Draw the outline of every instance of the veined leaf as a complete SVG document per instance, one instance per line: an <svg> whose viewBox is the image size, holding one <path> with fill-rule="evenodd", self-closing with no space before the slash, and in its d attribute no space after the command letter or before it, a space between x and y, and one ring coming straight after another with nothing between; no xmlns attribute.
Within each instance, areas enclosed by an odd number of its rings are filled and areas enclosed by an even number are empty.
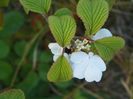
<svg viewBox="0 0 133 99"><path fill-rule="evenodd" d="M24 8L25 13L28 14L29 14L30 10L28 8Z"/></svg>
<svg viewBox="0 0 133 99"><path fill-rule="evenodd" d="M117 0L105 0L108 2L110 10L111 10L116 1Z"/></svg>
<svg viewBox="0 0 133 99"><path fill-rule="evenodd" d="M75 20L70 16L67 15L63 16L59 16L61 17L54 16L50 16L48 20L51 31L54 37L59 44L63 47L64 47L70 44L71 41L75 34L76 30L76 24Z"/></svg>
<svg viewBox="0 0 133 99"><path fill-rule="evenodd" d="M6 91L0 94L0 99L25 99L24 93L20 90L16 89L13 89Z"/></svg>
<svg viewBox="0 0 133 99"><path fill-rule="evenodd" d="M67 8L62 8L60 9L55 12L55 16L60 16L58 17L65 15L72 15L72 12Z"/></svg>
<svg viewBox="0 0 133 99"><path fill-rule="evenodd" d="M52 66L50 70L51 71L49 71L47 76L49 81L54 82L61 82L69 80L72 78L72 69L68 61L64 56L60 56L57 60Z"/></svg>
<svg viewBox="0 0 133 99"><path fill-rule="evenodd" d="M20 0L20 1L24 8L27 14L29 11L30 11L42 14L47 13L49 11L51 4L51 0Z"/></svg>
<svg viewBox="0 0 133 99"><path fill-rule="evenodd" d="M107 2L104 0L80 0L77 7L77 11L78 15L82 20L85 26L86 30L86 36L90 36L96 33L104 24L108 17L109 12L109 8Z"/></svg>
<svg viewBox="0 0 133 99"><path fill-rule="evenodd" d="M95 41L94 45L99 54L103 59L107 61L111 60L116 53L122 48L124 47L125 43L125 42L122 38L118 37L107 37L109 38L105 38Z"/></svg>

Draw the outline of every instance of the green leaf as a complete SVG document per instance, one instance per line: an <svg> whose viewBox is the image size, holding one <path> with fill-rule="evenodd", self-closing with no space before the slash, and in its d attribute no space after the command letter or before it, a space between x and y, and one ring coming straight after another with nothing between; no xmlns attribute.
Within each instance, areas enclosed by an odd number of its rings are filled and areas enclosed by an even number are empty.
<svg viewBox="0 0 133 99"><path fill-rule="evenodd" d="M76 24L75 20L70 16L67 15L63 16L59 16L61 17L54 16L50 16L48 19L49 25L52 33L57 42L63 47L64 47L70 44L71 41L75 34L76 30Z"/></svg>
<svg viewBox="0 0 133 99"><path fill-rule="evenodd" d="M47 81L47 73L49 69L49 67L50 65L46 63L42 63L44 64L39 64L39 70L38 68L40 79L43 81Z"/></svg>
<svg viewBox="0 0 133 99"><path fill-rule="evenodd" d="M0 7L7 7L9 3L10 0L0 0Z"/></svg>
<svg viewBox="0 0 133 99"><path fill-rule="evenodd" d="M6 62L0 61L0 80L8 83L7 80L8 82L13 72L12 66Z"/></svg>
<svg viewBox="0 0 133 99"><path fill-rule="evenodd" d="M49 81L54 82L62 82L67 81L71 79L72 79L72 69L68 61L64 56L60 56L55 63L54 63L49 71L47 76Z"/></svg>
<svg viewBox="0 0 133 99"><path fill-rule="evenodd" d="M29 14L30 10L26 8L24 8L25 13L28 14Z"/></svg>
<svg viewBox="0 0 133 99"><path fill-rule="evenodd" d="M62 8L58 10L57 10L54 15L56 16L60 16L58 17L65 15L72 15L72 12L67 8Z"/></svg>
<svg viewBox="0 0 133 99"><path fill-rule="evenodd" d="M0 40L0 59L5 58L8 56L10 49L9 47L4 41Z"/></svg>
<svg viewBox="0 0 133 99"><path fill-rule="evenodd" d="M0 32L0 38L5 38L13 36L13 34L15 34L23 25L25 21L24 16L22 13L16 11L13 11L6 13L4 17L4 21L3 28Z"/></svg>
<svg viewBox="0 0 133 99"><path fill-rule="evenodd" d="M42 14L47 13L49 11L51 4L51 0L20 0L20 1L24 8L27 14L29 11L30 11Z"/></svg>
<svg viewBox="0 0 133 99"><path fill-rule="evenodd" d="M14 46L14 49L16 53L18 56L22 56L24 52L25 47L27 43L25 40L21 40L23 41L17 41Z"/></svg>
<svg viewBox="0 0 133 99"><path fill-rule="evenodd" d="M105 0L108 2L110 10L111 10L116 1L117 0Z"/></svg>
<svg viewBox="0 0 133 99"><path fill-rule="evenodd" d="M40 63L48 63L52 61L52 57L51 53L47 51L42 51L44 52L41 52L38 59Z"/></svg>
<svg viewBox="0 0 133 99"><path fill-rule="evenodd" d="M122 38L118 37L107 37L109 38L104 38L96 41L95 40L94 45L99 54L103 59L107 61L111 60L116 53L122 48L124 47L125 43L125 42Z"/></svg>
<svg viewBox="0 0 133 99"><path fill-rule="evenodd" d="M30 72L26 78L20 83L17 85L18 86L16 87L21 89L26 93L30 92L38 83L39 79L36 73L34 72Z"/></svg>
<svg viewBox="0 0 133 99"><path fill-rule="evenodd" d="M59 89L62 90L64 90L71 87L71 85L72 87L74 82L72 80L68 82L58 82L53 84Z"/></svg>
<svg viewBox="0 0 133 99"><path fill-rule="evenodd" d="M77 7L77 11L78 15L82 20L85 26L86 30L86 36L90 36L89 37L97 32L98 32L98 31L104 24L108 17L109 13L109 8L107 2L104 0L80 0Z"/></svg>
<svg viewBox="0 0 133 99"><path fill-rule="evenodd" d="M0 94L0 99L25 99L24 93L20 90L18 89L13 89L6 91Z"/></svg>

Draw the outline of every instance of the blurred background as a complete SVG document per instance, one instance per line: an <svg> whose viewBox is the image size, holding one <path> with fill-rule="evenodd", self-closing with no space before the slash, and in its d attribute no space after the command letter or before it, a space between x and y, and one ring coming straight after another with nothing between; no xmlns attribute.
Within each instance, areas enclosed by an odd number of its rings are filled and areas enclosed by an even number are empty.
<svg viewBox="0 0 133 99"><path fill-rule="evenodd" d="M70 81L63 83L50 83L47 79L47 73L52 63L52 55L50 51L47 46L49 42L53 42L54 40L45 20L40 14L31 13L28 15L25 13L21 5L18 0L0 0L0 93L11 88L11 87L23 90L26 96L26 99L133 99L133 0L117 0L110 12L110 15L104 27L108 28L114 35L123 37L126 41L126 45L107 65L107 70L104 74L103 80L99 83L87 83L83 80L74 79ZM49 13L51 15L58 9L63 7L67 7L72 11L76 21L78 25L77 34L81 35L84 30L83 24L76 14L76 5L79 0L52 0L52 5L51 9Z"/></svg>

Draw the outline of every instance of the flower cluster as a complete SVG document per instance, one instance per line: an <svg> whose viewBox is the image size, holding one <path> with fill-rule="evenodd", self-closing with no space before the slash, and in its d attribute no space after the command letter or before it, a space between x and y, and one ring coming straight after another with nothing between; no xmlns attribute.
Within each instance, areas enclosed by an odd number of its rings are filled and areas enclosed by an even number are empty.
<svg viewBox="0 0 133 99"><path fill-rule="evenodd" d="M76 49L70 54L66 54L68 53L63 52L63 48L56 43L50 43L49 46L48 46L54 56L53 55L53 60L56 61L61 54L62 56L62 54L67 58L71 65L73 70L73 77L80 79L84 79L89 82L93 82L94 81L98 82L100 81L102 77L102 73L106 70L106 65L102 58L100 56L96 55L92 52L90 51L90 47L91 47L87 39L85 39L82 41L78 39L75 42ZM91 39L95 41L96 40L101 39L107 37L112 37L112 35L110 31L106 29L102 29L95 34L97 35L94 35ZM83 50L85 49L89 51L88 52L84 52Z"/></svg>
<svg viewBox="0 0 133 99"><path fill-rule="evenodd" d="M89 51L91 46L89 45L91 44L87 44L90 42L86 39L82 40L84 41L78 39L73 43L75 43L75 47L76 47L75 51L78 51L85 50Z"/></svg>

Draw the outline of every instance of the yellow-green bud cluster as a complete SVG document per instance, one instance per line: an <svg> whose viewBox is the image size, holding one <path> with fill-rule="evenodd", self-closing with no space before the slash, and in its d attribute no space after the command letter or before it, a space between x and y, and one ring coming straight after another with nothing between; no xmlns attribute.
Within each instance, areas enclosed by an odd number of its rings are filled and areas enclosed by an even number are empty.
<svg viewBox="0 0 133 99"><path fill-rule="evenodd" d="M75 47L76 47L75 51L78 51L85 50L89 51L91 46L90 45L88 40L87 39L81 40L77 39L75 42Z"/></svg>

